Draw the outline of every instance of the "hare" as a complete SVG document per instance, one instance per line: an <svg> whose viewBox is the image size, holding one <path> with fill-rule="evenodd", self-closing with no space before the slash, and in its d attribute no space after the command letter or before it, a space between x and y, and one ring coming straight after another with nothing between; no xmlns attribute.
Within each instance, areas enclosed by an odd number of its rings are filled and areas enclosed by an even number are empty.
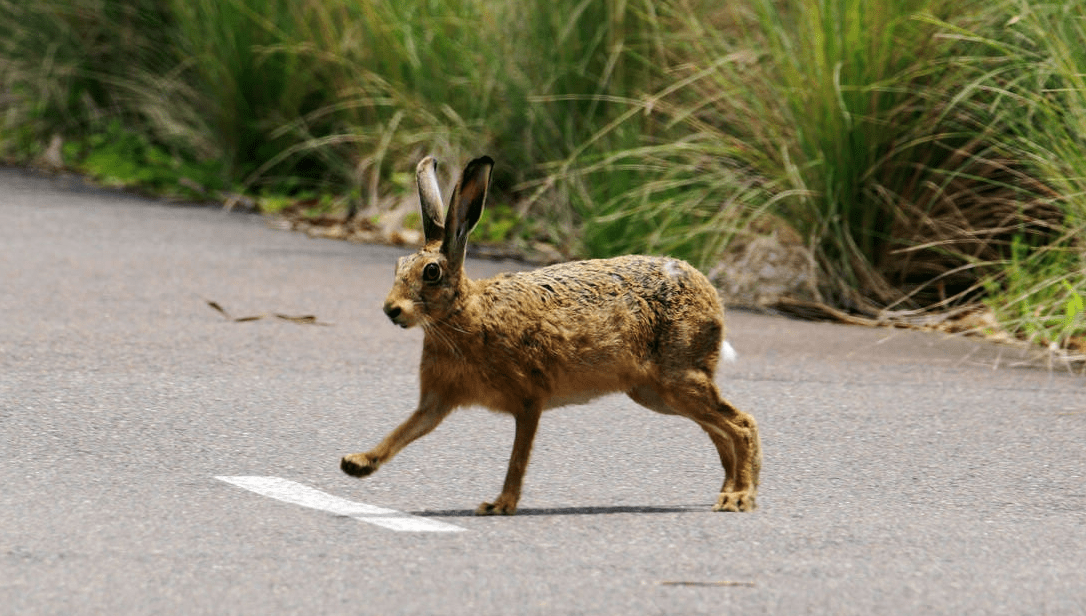
<svg viewBox="0 0 1086 616"><path fill-rule="evenodd" d="M425 330L420 369L420 398L417 410L369 452L346 455L339 464L345 473L359 477L370 475L412 441L432 431L453 409L476 404L515 418L515 440L503 488L496 500L478 505L476 515L514 514L535 434L543 410L587 401L608 393L623 392L638 403L656 412L686 416L705 429L716 448L726 475L714 511L753 511L762 459L756 421L720 397L713 379L724 336L722 305L714 288L702 274L685 262L669 258L634 256L574 262L474 282L463 273L467 236L480 219L494 162L486 156L468 162L452 195L444 221L434 158L426 157L416 166L425 242L418 252L398 259L395 282L382 308L390 319L404 329L419 325Z"/></svg>

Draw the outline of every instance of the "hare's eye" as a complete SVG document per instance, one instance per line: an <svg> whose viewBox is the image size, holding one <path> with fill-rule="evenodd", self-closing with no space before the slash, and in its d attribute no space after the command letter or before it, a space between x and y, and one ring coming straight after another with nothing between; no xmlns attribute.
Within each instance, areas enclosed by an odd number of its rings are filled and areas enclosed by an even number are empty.
<svg viewBox="0 0 1086 616"><path fill-rule="evenodd" d="M441 267L436 263L429 263L424 268L422 276L423 281L427 283L437 283L441 278Z"/></svg>

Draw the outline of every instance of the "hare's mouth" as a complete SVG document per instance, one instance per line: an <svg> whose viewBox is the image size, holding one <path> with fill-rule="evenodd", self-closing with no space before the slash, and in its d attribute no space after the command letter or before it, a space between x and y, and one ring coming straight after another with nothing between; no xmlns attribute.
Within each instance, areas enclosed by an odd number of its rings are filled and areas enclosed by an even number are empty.
<svg viewBox="0 0 1086 616"><path fill-rule="evenodd" d="M404 311L400 306L386 306L384 310L386 314L393 323L404 329L408 329L414 325L416 320L412 318L408 311Z"/></svg>
<svg viewBox="0 0 1086 616"><path fill-rule="evenodd" d="M406 319L400 318L402 319L391 319L393 323L403 329L408 329L414 326L415 323Z"/></svg>
<svg viewBox="0 0 1086 616"><path fill-rule="evenodd" d="M392 322L396 325L404 329L410 328L414 323L404 315L400 314L401 315L391 316L389 317Z"/></svg>

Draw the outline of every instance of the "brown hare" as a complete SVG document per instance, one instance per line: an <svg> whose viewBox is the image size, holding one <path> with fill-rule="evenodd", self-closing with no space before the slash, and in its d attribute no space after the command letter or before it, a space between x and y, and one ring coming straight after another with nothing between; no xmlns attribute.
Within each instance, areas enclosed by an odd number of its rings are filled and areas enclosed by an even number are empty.
<svg viewBox="0 0 1086 616"><path fill-rule="evenodd" d="M417 410L371 451L343 456L340 469L353 476L368 476L414 440L432 431L453 409L476 404L515 417L515 440L503 488L496 500L478 506L477 515L514 514L541 412L549 408L584 402L608 393L623 392L638 403L656 412L686 416L705 429L717 450L726 475L714 511L753 511L762 459L756 421L720 397L713 379L724 336L722 305L715 290L702 274L685 262L668 258L633 256L574 262L474 282L463 273L467 236L480 219L494 161L484 156L468 163L452 195L443 223L435 159L427 157L416 166L425 242L419 251L398 261L396 279L383 307L390 320L402 327L422 326L424 335L420 372L420 397Z"/></svg>

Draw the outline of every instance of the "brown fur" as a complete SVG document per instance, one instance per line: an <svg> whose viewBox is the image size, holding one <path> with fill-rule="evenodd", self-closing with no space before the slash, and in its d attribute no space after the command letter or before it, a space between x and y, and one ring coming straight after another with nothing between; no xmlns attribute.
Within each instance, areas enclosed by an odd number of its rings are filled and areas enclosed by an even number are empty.
<svg viewBox="0 0 1086 616"><path fill-rule="evenodd" d="M432 157L419 162L418 179L427 242L419 252L401 259L384 310L401 327L421 326L425 332L420 370L420 402L416 411L371 451L344 456L341 470L356 477L369 475L409 443L433 430L455 407L478 405L513 415L516 422L514 446L502 492L494 502L479 505L476 514L514 514L540 415L546 409L590 400L607 393L623 392L650 410L689 417L707 432L718 452L726 476L714 510L743 511L755 509L761 457L756 421L720 397L713 379L724 335L723 311L715 289L701 273L683 261L659 257L633 256L575 262L478 281L469 280L462 269L466 238L481 213L492 164L487 156L469 163L453 195L445 224L440 221L440 199Z"/></svg>

